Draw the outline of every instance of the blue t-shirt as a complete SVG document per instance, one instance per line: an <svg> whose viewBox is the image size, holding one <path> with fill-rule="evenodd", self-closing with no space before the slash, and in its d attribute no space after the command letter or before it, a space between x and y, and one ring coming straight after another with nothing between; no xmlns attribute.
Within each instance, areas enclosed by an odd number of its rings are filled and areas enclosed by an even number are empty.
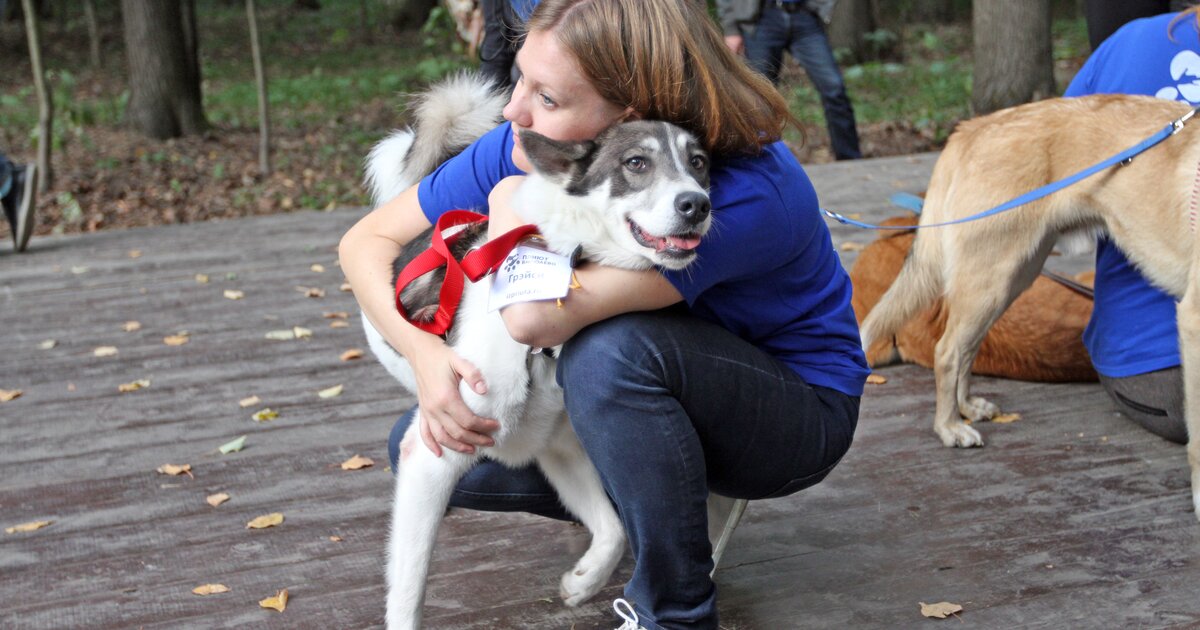
<svg viewBox="0 0 1200 630"><path fill-rule="evenodd" d="M1149 283L1116 246L1106 239L1100 239L1096 256L1095 297L1093 312L1084 334L1084 341L1096 370L1104 376L1115 378L1131 376L1180 365L1175 299ZM1131 94L1150 95L1200 105L1200 44L1194 18L1180 19L1171 30L1170 25L1176 13L1131 21L1104 41L1090 57L1065 92L1065 97L1095 94Z"/></svg>
<svg viewBox="0 0 1200 630"><path fill-rule="evenodd" d="M697 249L697 258L684 272L663 271L666 278L678 289L695 316L718 324L788 365L807 382L859 397L868 371L851 305L851 285L835 251L809 179L785 145L778 141L753 158L714 159L710 182L714 226ZM487 134L419 183L418 200L432 224L445 211L462 208L486 212L488 194L503 177L522 173L510 159L513 145L511 126L508 122Z"/></svg>

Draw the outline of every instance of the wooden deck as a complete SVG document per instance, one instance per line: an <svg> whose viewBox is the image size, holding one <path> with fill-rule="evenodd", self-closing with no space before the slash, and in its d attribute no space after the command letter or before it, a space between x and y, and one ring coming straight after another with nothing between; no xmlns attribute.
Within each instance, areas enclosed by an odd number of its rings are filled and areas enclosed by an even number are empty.
<svg viewBox="0 0 1200 630"><path fill-rule="evenodd" d="M345 350L365 347L351 294L341 291L334 245L362 210L342 210L35 240L25 256L0 249L0 389L23 389L22 397L0 404L0 526L52 520L38 531L0 535L0 628L366 628L382 624L384 551L390 488L384 440L395 417L412 403L370 358L340 360ZM1118 417L1097 385L1046 385L979 378L977 390L1023 418L1010 424L981 427L989 446L971 450L942 449L930 430L933 376L921 367L883 369L887 384L868 387L854 448L824 483L792 497L752 503L717 576L724 629L912 627L936 623L920 616L918 602L950 601L964 606L958 620L935 622L964 628L1200 627L1200 527L1190 509L1185 452ZM572 611L556 600L557 578L587 542L584 529L530 516L454 511L444 520L425 613L430 629L611 628L618 625L609 608L630 563L595 601ZM890 214L889 193L924 189L933 158L927 155L810 168L825 205L872 219ZM261 609L257 602L286 587L292 596L284 613ZM264 335L297 325L312 330L311 338L275 342ZM274 511L285 515L281 526L247 530L249 520ZM358 453L376 460L373 468L343 472L338 464ZM232 591L201 598L190 591L204 583L225 583ZM835 239L867 241L875 235L837 225ZM155 473L167 463L191 465L194 478ZM323 312L352 312L347 328L331 328ZM222 456L217 447L246 434L245 449ZM250 415L265 406L280 412L275 420L255 423ZM162 339L185 329L190 342L170 347ZM149 379L144 389L119 394L119 384ZM233 498L215 509L204 498L219 491ZM322 399L316 392L341 383L342 395ZM324 298L307 297L296 287L324 288ZM116 346L117 356L93 356L100 346ZM254 394L262 403L243 409L237 401ZM226 289L245 292L240 301L222 297ZM122 330L130 319L141 323L140 331Z"/></svg>

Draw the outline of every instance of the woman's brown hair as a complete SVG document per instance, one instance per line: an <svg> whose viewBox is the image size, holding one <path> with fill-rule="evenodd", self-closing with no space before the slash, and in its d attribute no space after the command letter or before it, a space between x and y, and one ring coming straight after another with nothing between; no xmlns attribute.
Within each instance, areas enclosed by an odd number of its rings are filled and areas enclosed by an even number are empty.
<svg viewBox="0 0 1200 630"><path fill-rule="evenodd" d="M673 122L696 134L710 152L721 154L756 154L764 145L779 139L786 124L796 124L783 97L766 78L755 72L729 50L705 8L705 3L697 0L542 0L525 26L528 32L553 32L560 44L572 52L582 72L604 98L615 104L630 108L645 118Z"/></svg>

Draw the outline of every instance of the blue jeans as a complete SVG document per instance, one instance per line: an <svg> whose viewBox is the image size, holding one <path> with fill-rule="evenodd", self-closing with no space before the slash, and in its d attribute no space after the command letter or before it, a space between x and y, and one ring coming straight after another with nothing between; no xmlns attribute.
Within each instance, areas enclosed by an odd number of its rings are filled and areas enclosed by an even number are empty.
<svg viewBox="0 0 1200 630"><path fill-rule="evenodd" d="M0 198L7 196L10 190L14 172L14 166L8 159L3 152L0 152ZM0 15L3 15L3 4L4 0L0 0Z"/></svg>
<svg viewBox="0 0 1200 630"><path fill-rule="evenodd" d="M564 346L557 369L572 424L626 527L636 566L625 591L645 628L717 628L716 593L710 577L711 548L707 532L706 500L710 490L731 497L754 499L786 496L823 480L849 448L857 421L859 398L806 383L787 366L723 328L694 318L679 309L622 315L585 328ZM451 504L482 509L522 509L545 514L550 501L557 503L553 490L535 468L513 470L485 461L472 470L459 486ZM397 442L411 416L399 421L390 445L394 463Z"/></svg>
<svg viewBox="0 0 1200 630"><path fill-rule="evenodd" d="M759 18L753 27L745 28L744 37L745 50L748 64L777 84L784 52L788 51L803 67L817 90L822 104L833 151L838 160L862 158L853 108L847 93L843 77L835 59L823 24L815 14L806 10L791 12L780 10L773 2L765 1Z"/></svg>

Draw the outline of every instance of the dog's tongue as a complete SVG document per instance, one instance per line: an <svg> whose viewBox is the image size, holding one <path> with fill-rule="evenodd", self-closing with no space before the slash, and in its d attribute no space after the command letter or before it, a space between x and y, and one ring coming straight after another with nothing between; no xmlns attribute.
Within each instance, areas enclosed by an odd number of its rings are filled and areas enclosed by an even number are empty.
<svg viewBox="0 0 1200 630"><path fill-rule="evenodd" d="M657 250L661 251L669 246L682 250L691 250L696 248L700 243L701 238L693 237L684 237L668 236L660 241Z"/></svg>

